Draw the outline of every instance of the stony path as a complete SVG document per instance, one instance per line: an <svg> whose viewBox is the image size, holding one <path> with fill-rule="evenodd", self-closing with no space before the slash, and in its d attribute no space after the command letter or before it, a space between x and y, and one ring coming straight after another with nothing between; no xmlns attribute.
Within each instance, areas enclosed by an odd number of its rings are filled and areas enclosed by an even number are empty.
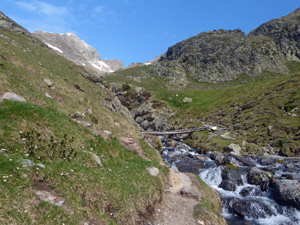
<svg viewBox="0 0 300 225"><path fill-rule="evenodd" d="M191 198L184 197L177 194L173 194L169 192L170 193L166 193L164 201L157 208L155 214L155 219L156 225L191 225L198 224L193 217L193 209L197 202L195 199Z"/></svg>
<svg viewBox="0 0 300 225"><path fill-rule="evenodd" d="M198 203L200 198L204 195L204 193L199 185L195 175L179 173L177 169L171 169L170 174L170 185L166 188L165 192L164 199L156 208L154 220L155 222L151 224L160 225L196 225L202 224L201 221L196 221L193 215L194 211L194 206Z"/></svg>

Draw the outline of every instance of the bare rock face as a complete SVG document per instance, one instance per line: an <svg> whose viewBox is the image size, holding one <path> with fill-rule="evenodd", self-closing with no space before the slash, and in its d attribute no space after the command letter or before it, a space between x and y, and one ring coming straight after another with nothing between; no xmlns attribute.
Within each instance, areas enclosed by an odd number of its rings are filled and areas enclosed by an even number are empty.
<svg viewBox="0 0 300 225"><path fill-rule="evenodd" d="M72 61L79 65L86 67L89 71L94 72L95 75L101 75L105 73L113 72L119 69L125 68L121 60L102 60L97 50L79 38L79 37L72 33L60 34L41 31L35 31L32 35L42 40L48 47L52 49L59 54Z"/></svg>
<svg viewBox="0 0 300 225"><path fill-rule="evenodd" d="M227 81L237 78L241 74L247 74L253 76L258 75L265 71L279 72L285 74L289 73L287 67L283 64L284 58L283 54L279 53L276 43L271 39L267 39L251 41L244 32L238 29L232 31L222 30L203 32L198 35L178 43L168 49L167 53L159 59L160 63L151 71L160 76L169 77L180 75L181 78L185 77L186 72L196 79L200 81L215 83ZM176 73L171 69L176 66Z"/></svg>
<svg viewBox="0 0 300 225"><path fill-rule="evenodd" d="M300 61L300 44L299 46L300 38L300 7L298 9L289 14L278 19L275 19L263 24L256 29L251 31L248 36L251 38L264 37L268 37L274 40L279 49L284 56L288 60Z"/></svg>
<svg viewBox="0 0 300 225"><path fill-rule="evenodd" d="M123 69L126 67L122 64L124 63L120 60L101 60L108 65L111 69L112 71L116 71L122 69Z"/></svg>
<svg viewBox="0 0 300 225"><path fill-rule="evenodd" d="M238 29L234 30L219 30L204 32L180 42L168 48L167 52L159 58L158 63L151 67L150 71L158 76L171 79L175 87L184 87L188 81L186 74L201 82L206 82L215 83L233 80L243 73L252 76L257 76L266 71L275 73L288 74L289 70L285 64L286 60L300 61L300 8L286 16L266 23L251 32L247 35L242 31Z"/></svg>

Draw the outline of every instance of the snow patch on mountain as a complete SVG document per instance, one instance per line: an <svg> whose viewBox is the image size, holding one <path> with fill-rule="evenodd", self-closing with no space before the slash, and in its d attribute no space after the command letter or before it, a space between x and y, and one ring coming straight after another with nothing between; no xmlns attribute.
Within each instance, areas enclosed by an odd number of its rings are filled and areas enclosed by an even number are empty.
<svg viewBox="0 0 300 225"><path fill-rule="evenodd" d="M93 67L102 71L105 71L103 70L107 71L107 69L104 69L105 67L109 69L108 73L109 72L113 72L107 64L102 61L92 61L94 62L89 62Z"/></svg>
<svg viewBox="0 0 300 225"><path fill-rule="evenodd" d="M63 51L57 47L54 46L46 42L45 43L48 47L61 53L63 53Z"/></svg>
<svg viewBox="0 0 300 225"><path fill-rule="evenodd" d="M98 51L74 34L70 33L60 34L40 31L36 31L32 34L39 38L49 46L49 48L53 49L59 53L66 58L81 66L85 66L88 71L92 73L97 75L101 75L105 73L110 73L115 71L119 69L125 68L121 60L102 60L100 55Z"/></svg>

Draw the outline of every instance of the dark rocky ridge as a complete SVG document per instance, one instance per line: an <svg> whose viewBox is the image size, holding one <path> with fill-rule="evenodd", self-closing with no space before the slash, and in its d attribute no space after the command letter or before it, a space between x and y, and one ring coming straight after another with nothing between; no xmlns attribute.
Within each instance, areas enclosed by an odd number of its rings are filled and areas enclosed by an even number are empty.
<svg viewBox="0 0 300 225"><path fill-rule="evenodd" d="M168 78L174 81L174 85L181 87L185 87L188 82L187 75L201 82L209 82L214 83L227 81L235 79L241 74L246 74L252 76L256 76L265 71L284 74L288 74L289 70L285 65L286 60L291 60L300 61L300 7L289 15L276 20L273 20L264 24L252 31L247 35L242 31L238 29L234 30L222 30L204 32L171 46L165 54L159 59L159 63L155 66L151 68L151 72L155 73L156 75Z"/></svg>
<svg viewBox="0 0 300 225"><path fill-rule="evenodd" d="M278 19L275 19L263 24L256 29L252 31L248 34L249 38L257 37L261 35L272 38L275 42L280 52L284 54L284 55L288 60L292 60L299 61L300 57L300 7L294 11L287 16L282 17Z"/></svg>
<svg viewBox="0 0 300 225"><path fill-rule="evenodd" d="M79 38L79 37L72 33L62 34L53 33L41 31L35 31L32 35L40 39L47 44L51 49L51 46L58 48L54 51L79 65L84 66L92 73L98 76L108 72L112 72L121 69L125 68L121 60L102 60L97 50Z"/></svg>

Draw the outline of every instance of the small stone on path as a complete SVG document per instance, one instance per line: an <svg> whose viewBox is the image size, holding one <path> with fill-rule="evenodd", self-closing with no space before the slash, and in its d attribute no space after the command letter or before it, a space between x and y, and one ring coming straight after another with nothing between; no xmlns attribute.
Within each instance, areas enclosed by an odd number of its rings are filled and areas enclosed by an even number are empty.
<svg viewBox="0 0 300 225"><path fill-rule="evenodd" d="M159 169L155 167L148 167L147 169L149 173L153 176L155 176L159 175Z"/></svg>

